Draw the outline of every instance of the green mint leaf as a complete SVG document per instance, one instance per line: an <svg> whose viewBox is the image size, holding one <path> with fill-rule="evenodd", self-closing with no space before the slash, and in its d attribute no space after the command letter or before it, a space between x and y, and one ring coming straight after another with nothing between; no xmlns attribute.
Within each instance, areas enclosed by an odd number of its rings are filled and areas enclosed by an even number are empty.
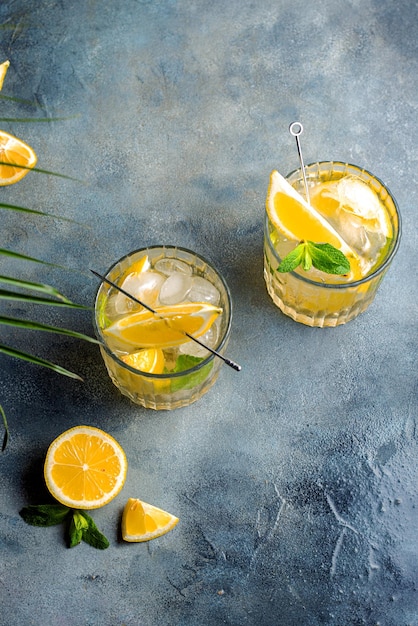
<svg viewBox="0 0 418 626"><path fill-rule="evenodd" d="M79 513L84 517L88 527L84 527L82 533L82 539L87 543L97 549L104 549L108 548L110 544L108 540L103 533L100 532L95 523L93 519L84 511Z"/></svg>
<svg viewBox="0 0 418 626"><path fill-rule="evenodd" d="M103 533L100 532L97 528L93 529L94 528L89 528L83 532L83 537L82 535L83 540L94 548L103 550L108 548L110 544L108 540Z"/></svg>
<svg viewBox="0 0 418 626"><path fill-rule="evenodd" d="M284 273L292 271L298 267L302 263L304 255L306 244L302 242L287 255L281 262L278 268L278 272Z"/></svg>
<svg viewBox="0 0 418 626"><path fill-rule="evenodd" d="M44 505L31 505L23 508L19 513L26 523L36 526L50 526L62 523L69 513L70 509L60 504L46 504Z"/></svg>
<svg viewBox="0 0 418 626"><path fill-rule="evenodd" d="M82 539L82 531L76 529L75 525L72 519L69 530L69 547L72 548L80 544L80 543Z"/></svg>
<svg viewBox="0 0 418 626"><path fill-rule="evenodd" d="M200 363L204 358L197 357L190 355L186 354L182 354L178 356L174 369L170 372L179 372L190 369Z"/></svg>
<svg viewBox="0 0 418 626"><path fill-rule="evenodd" d="M88 525L87 521L84 518L78 511L74 510L72 516L69 528L69 546L70 548L74 547L80 543L83 535L83 531Z"/></svg>
<svg viewBox="0 0 418 626"><path fill-rule="evenodd" d="M32 505L25 507L20 511L20 515L26 523L36 526L50 526L60 524L71 515L68 531L69 548L73 548L83 540L97 549L106 549L110 545L108 540L98 529L94 521L85 511L75 510L59 504L47 504L45 505Z"/></svg>
<svg viewBox="0 0 418 626"><path fill-rule="evenodd" d="M278 267L278 271L282 273L292 271L301 265L306 272L313 267L325 273L342 275L347 274L350 270L350 264L346 256L339 250L330 244L326 243L316 243L309 241L299 243L283 260Z"/></svg>
<svg viewBox="0 0 418 626"><path fill-rule="evenodd" d="M312 265L319 270L331 274L343 275L348 273L350 270L350 263L344 254L339 250L330 244L326 243L320 244L308 241L308 250L312 260Z"/></svg>
<svg viewBox="0 0 418 626"><path fill-rule="evenodd" d="M302 266L305 271L309 271L309 269L311 269L313 263L311 255L309 249L309 245L305 241L304 248L304 253L302 262Z"/></svg>
<svg viewBox="0 0 418 626"><path fill-rule="evenodd" d="M82 511L75 510L73 513L73 519L74 525L77 530L83 531L88 528L89 524L89 523Z"/></svg>
<svg viewBox="0 0 418 626"><path fill-rule="evenodd" d="M174 392L183 389L190 389L203 382L209 374L213 365L213 361L211 361L203 367L195 372L189 374L181 377L173 377L171 381L171 391ZM182 354L177 357L175 368L168 373L185 371L194 367L205 359L186 354Z"/></svg>

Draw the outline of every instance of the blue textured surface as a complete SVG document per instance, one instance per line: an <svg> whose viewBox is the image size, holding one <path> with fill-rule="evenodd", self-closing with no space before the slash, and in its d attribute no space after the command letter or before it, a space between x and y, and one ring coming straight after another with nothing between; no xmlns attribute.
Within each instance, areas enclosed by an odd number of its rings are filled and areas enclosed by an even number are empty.
<svg viewBox="0 0 418 626"><path fill-rule="evenodd" d="M2 210L2 246L65 266L70 272L0 258L1 273L52 283L78 302L91 305L97 285L88 268L103 271L128 251L150 244L166 243L189 247L211 260L227 279L235 302L229 355L244 367L239 375L225 366L215 387L194 406L159 414L133 405L111 386L96 346L64 338L1 329L0 339L76 370L85 380L79 383L0 355L1 397L13 435L0 461L0 597L2 626L155 626L159 625L304 626L418 626L417 403L416 388L417 302L416 276L417 226L418 3L414 0L258 0L129 0L107 1L3 0L0 6L0 53L11 61L2 95L28 100L37 106L1 99L2 117L68 117L64 122L36 123L1 122L1 127L27 141L38 152L39 167L83 179L84 183L31 173L18 184L1 190L1 201L67 216L78 223L22 216ZM297 167L297 152L287 126L297 118L304 124L303 147L306 162L328 159L348 161L366 167L385 182L399 202L404 226L401 247L370 310L344 327L329 330L304 328L281 314L268 298L262 278L262 227L265 195L270 171L275 167L284 174ZM67 550L60 527L41 529L27 526L17 514L25 504L46 501L41 469L48 444L64 429L83 423L100 427L114 435L126 450L130 466L126 486L114 502L93 513L97 523L112 543L104 553L84 545ZM120 512L128 497L140 497L181 517L173 532L148 544L123 544L119 535ZM34 309L37 319L92 334L91 314ZM1 309L25 317L23 305L7 303Z"/></svg>

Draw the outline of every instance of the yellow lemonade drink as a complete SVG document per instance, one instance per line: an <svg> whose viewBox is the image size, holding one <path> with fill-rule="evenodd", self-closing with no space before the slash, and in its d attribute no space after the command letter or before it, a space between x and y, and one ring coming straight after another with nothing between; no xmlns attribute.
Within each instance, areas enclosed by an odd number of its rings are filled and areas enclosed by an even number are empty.
<svg viewBox="0 0 418 626"><path fill-rule="evenodd" d="M94 320L96 334L101 343L100 349L111 380L123 394L142 406L155 409L172 409L188 405L201 397L214 384L223 363L220 359L188 337L187 333L222 355L228 343L231 323L232 307L229 290L222 276L202 257L188 250L172 246L155 246L130 253L110 268L105 277L147 306L141 305L105 282L101 284L96 295Z"/></svg>
<svg viewBox="0 0 418 626"><path fill-rule="evenodd" d="M267 196L264 241L264 275L268 292L281 311L296 321L312 326L324 327L335 326L348 322L367 309L373 300L379 285L398 248L400 236L400 216L394 198L380 180L365 170L353 165L337 162L320 162L305 167L310 203L305 198L303 174L300 169L288 175L285 180L277 171L272 172ZM349 269L343 273L329 273L316 268L315 264L307 270L300 265L291 271L283 271L283 260L302 242L312 242L316 244L328 244L344 254L349 263ZM321 246L308 245L308 253L322 254Z"/></svg>

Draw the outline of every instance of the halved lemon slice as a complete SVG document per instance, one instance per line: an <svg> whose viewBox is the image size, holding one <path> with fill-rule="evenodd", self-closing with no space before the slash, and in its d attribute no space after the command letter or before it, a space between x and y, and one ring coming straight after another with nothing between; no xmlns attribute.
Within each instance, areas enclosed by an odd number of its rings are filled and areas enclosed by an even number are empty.
<svg viewBox="0 0 418 626"><path fill-rule="evenodd" d="M268 215L274 227L288 239L298 241L306 240L318 243L328 243L341 250L345 255L357 258L355 253L335 229L311 206L305 200L277 170L271 172L269 188L267 193L266 206Z"/></svg>
<svg viewBox="0 0 418 626"><path fill-rule="evenodd" d="M20 180L36 165L37 157L33 149L28 145L19 139L9 134L4 131L0 130L0 186L14 184Z"/></svg>
<svg viewBox="0 0 418 626"><path fill-rule="evenodd" d="M163 352L161 348L148 348L150 349L145 349L126 355L120 357L123 361L132 367L141 371L149 373L160 374L163 372L164 368L165 360Z"/></svg>
<svg viewBox="0 0 418 626"><path fill-rule="evenodd" d="M0 92L2 89L4 81L9 65L10 67L10 62L11 61L7 60L0 64Z"/></svg>
<svg viewBox="0 0 418 626"><path fill-rule="evenodd" d="M88 426L77 426L66 431L56 438L49 447L44 466L44 475L47 486L54 498L64 505L72 508L85 509L91 509L98 508L108 503L120 492L126 479L127 467L127 461L125 453L119 443L111 436L100 429Z"/></svg>
<svg viewBox="0 0 418 626"><path fill-rule="evenodd" d="M128 346L137 347L157 347L161 348L179 345L185 342L185 331L197 338L206 333L218 316L222 313L222 309L208 303L185 302L180 304L157 307L154 314L147 310L144 310L124 316L102 331L104 335L119 340Z"/></svg>
<svg viewBox="0 0 418 626"><path fill-rule="evenodd" d="M161 509L134 498L129 498L124 509L122 517L122 536L125 541L130 542L142 542L150 540L165 534L174 528L180 519Z"/></svg>

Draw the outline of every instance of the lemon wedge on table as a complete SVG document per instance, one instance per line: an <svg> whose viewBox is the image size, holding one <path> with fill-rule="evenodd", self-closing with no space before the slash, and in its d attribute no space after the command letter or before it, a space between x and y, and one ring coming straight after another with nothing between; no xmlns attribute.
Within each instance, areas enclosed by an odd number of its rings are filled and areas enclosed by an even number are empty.
<svg viewBox="0 0 418 626"><path fill-rule="evenodd" d="M4 186L14 184L20 180L36 165L37 157L33 149L21 140L9 134L4 131L0 130L0 186Z"/></svg>
<svg viewBox="0 0 418 626"><path fill-rule="evenodd" d="M144 542L162 536L174 528L179 520L177 517L161 509L135 498L129 498L125 506L122 517L122 536L125 541L130 542Z"/></svg>
<svg viewBox="0 0 418 626"><path fill-rule="evenodd" d="M119 443L111 436L100 429L88 426L77 426L66 431L56 438L51 444L48 449L44 466L44 475L47 487L56 500L67 507L81 509L92 509L101 507L111 501L121 490L125 482L127 470L127 461L125 453Z"/></svg>
<svg viewBox="0 0 418 626"><path fill-rule="evenodd" d="M154 314L147 310L142 310L138 312L129 314L121 318L102 331L104 336L118 340L128 346L137 347L157 347L161 348L179 345L185 342L185 331L197 338L205 334L218 316L222 313L222 309L208 303L185 302L180 304L157 307Z"/></svg>

